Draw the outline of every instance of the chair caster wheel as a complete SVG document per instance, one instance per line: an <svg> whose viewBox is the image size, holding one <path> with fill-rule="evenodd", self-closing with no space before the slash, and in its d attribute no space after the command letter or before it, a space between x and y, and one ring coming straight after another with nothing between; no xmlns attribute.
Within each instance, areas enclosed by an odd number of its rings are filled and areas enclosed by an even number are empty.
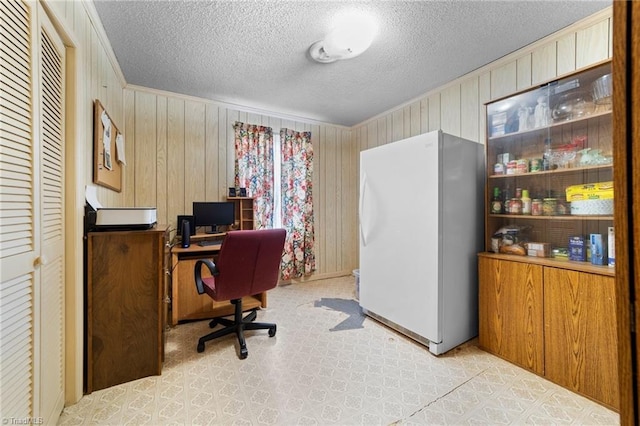
<svg viewBox="0 0 640 426"><path fill-rule="evenodd" d="M218 324L218 323L217 319L214 319L210 321L209 326L211 328L215 328Z"/></svg>
<svg viewBox="0 0 640 426"><path fill-rule="evenodd" d="M200 353L204 352L205 347L204 343L198 343L197 348L197 352Z"/></svg>
<svg viewBox="0 0 640 426"><path fill-rule="evenodd" d="M268 333L269 337L271 337L275 336L276 332L276 326L274 326L270 328L269 329Z"/></svg>
<svg viewBox="0 0 640 426"><path fill-rule="evenodd" d="M246 359L248 355L248 350L245 348L241 348L240 351L240 359Z"/></svg>

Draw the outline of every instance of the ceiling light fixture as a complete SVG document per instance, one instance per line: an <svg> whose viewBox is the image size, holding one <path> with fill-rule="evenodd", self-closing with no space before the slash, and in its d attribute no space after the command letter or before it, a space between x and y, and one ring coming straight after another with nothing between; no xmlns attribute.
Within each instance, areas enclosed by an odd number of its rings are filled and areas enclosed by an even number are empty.
<svg viewBox="0 0 640 426"><path fill-rule="evenodd" d="M338 18L332 31L322 40L316 42L310 46L309 51L311 58L321 63L331 63L338 60L354 58L364 52L371 44L377 32L377 26L375 20L370 16L359 13L349 13Z"/></svg>

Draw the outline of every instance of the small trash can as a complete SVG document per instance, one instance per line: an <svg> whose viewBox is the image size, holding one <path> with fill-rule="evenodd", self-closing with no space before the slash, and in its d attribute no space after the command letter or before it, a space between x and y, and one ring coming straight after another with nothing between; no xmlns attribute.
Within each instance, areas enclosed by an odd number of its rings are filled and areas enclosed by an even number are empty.
<svg viewBox="0 0 640 426"><path fill-rule="evenodd" d="M359 284L360 274L359 269L354 269L352 272L355 278L355 300L359 300Z"/></svg>

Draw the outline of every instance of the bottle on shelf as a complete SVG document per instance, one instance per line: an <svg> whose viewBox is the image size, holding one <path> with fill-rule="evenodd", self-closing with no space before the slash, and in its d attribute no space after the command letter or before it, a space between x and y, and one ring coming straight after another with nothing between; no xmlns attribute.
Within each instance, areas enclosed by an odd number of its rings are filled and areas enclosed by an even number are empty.
<svg viewBox="0 0 640 426"><path fill-rule="evenodd" d="M543 200L539 198L536 198L532 200L531 205L531 215L536 216L541 216L543 213Z"/></svg>
<svg viewBox="0 0 640 426"><path fill-rule="evenodd" d="M522 214L522 200L519 198L513 197L510 202L509 213L509 214L513 214L518 215Z"/></svg>
<svg viewBox="0 0 640 426"><path fill-rule="evenodd" d="M529 195L529 191L523 188L522 193L521 201L522 203L522 214L525 215L531 215L532 213L532 201Z"/></svg>
<svg viewBox="0 0 640 426"><path fill-rule="evenodd" d="M543 165L542 169L546 171L551 169L551 158L552 154L551 145L551 138L548 137L544 139Z"/></svg>
<svg viewBox="0 0 640 426"><path fill-rule="evenodd" d="M539 96L537 100L537 104L534 110L534 124L536 128L549 126L551 119L551 112L548 105L547 98L544 96Z"/></svg>
<svg viewBox="0 0 640 426"><path fill-rule="evenodd" d="M509 206L510 204L511 196L511 192L509 187L508 186L503 190L502 195L502 213L505 214L509 214L510 212Z"/></svg>
<svg viewBox="0 0 640 426"><path fill-rule="evenodd" d="M492 200L491 201L491 214L499 214L503 212L503 202L500 196L500 191L499 187L494 187Z"/></svg>

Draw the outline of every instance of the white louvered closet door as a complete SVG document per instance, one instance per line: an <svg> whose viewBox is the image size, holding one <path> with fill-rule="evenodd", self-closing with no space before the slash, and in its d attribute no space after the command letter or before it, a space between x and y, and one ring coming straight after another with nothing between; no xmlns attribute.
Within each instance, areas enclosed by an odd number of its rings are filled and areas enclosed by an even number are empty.
<svg viewBox="0 0 640 426"><path fill-rule="evenodd" d="M55 424L64 406L64 233L63 225L64 221L64 77L64 44L44 12L40 7L38 15L40 23L39 46L39 81L40 117L40 174L40 258L39 285L36 294L38 303L36 313L40 318L35 321L39 326L39 399L39 415L48 423Z"/></svg>
<svg viewBox="0 0 640 426"><path fill-rule="evenodd" d="M2 55L0 62L0 273L0 373L1 399L0 414L2 418L26 418L34 414L34 353L35 349L34 328L34 300L35 272L34 262L37 257L38 244L34 218L37 189L33 178L35 153L35 131L33 127L34 107L33 97L32 18L33 10L24 2L0 2L0 20L3 29L0 33L0 47Z"/></svg>
<svg viewBox="0 0 640 426"><path fill-rule="evenodd" d="M25 422L40 417L45 424L56 424L64 403L63 312L64 241L62 228L64 199L63 188L63 113L64 48L42 9L36 12L37 2L0 1L0 54L0 366L0 417ZM36 25L37 14L43 22L43 29Z"/></svg>

